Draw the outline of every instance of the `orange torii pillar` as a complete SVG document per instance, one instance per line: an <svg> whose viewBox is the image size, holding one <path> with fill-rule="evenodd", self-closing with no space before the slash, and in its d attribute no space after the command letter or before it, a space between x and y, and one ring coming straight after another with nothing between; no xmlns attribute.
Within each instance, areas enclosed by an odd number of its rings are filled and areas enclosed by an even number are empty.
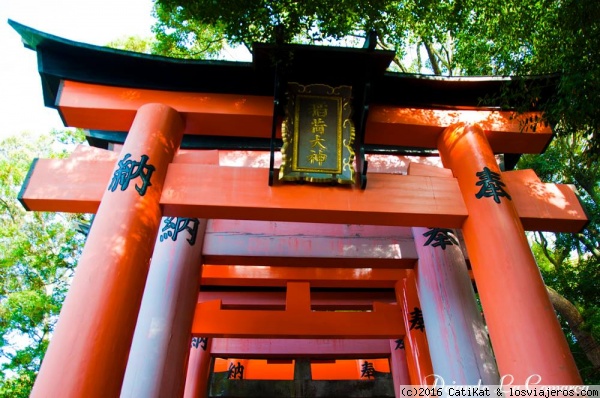
<svg viewBox="0 0 600 398"><path fill-rule="evenodd" d="M115 397L119 395L145 284L154 242L162 215L159 201L168 166L181 142L184 123L176 111L164 104L146 104L139 108L115 168L113 177L104 193L56 327L31 395L38 398L57 397Z"/></svg>
<svg viewBox="0 0 600 398"><path fill-rule="evenodd" d="M207 396L208 385L211 367L211 351L213 338L206 338L194 337L192 340L192 346L190 349L189 359L185 383L184 398L203 398Z"/></svg>
<svg viewBox="0 0 600 398"><path fill-rule="evenodd" d="M478 384L491 385L499 384L499 377L496 364L491 349L487 332L479 309L477 305L471 280L458 238L454 230L442 228L432 228L412 227L414 241L419 257L417 268L417 284L420 302L426 327L433 369L437 377L446 385L474 385Z"/></svg>
<svg viewBox="0 0 600 398"><path fill-rule="evenodd" d="M396 282L395 289L398 304L402 309L406 333L403 341L406 353L407 366L411 385L430 385L434 383L433 371L421 308L419 301L414 273L412 270L407 270L407 278Z"/></svg>
<svg viewBox="0 0 600 398"><path fill-rule="evenodd" d="M400 389L401 386L411 384L408 371L406 353L404 343L404 338L400 338L395 340L390 340L390 368L394 387L395 397L398 398L402 396Z"/></svg>
<svg viewBox="0 0 600 398"><path fill-rule="evenodd" d="M510 196L501 178L501 174L486 136L479 125L458 124L448 127L438 139L438 147L444 166L451 169L458 182L469 215L462 229L500 374L504 383L524 384L528 381L536 383L541 376L541 384L582 384L581 379L547 293L542 279L530 249L520 220Z"/></svg>
<svg viewBox="0 0 600 398"><path fill-rule="evenodd" d="M148 397L181 396L184 390L186 369L191 337L191 328L198 296L203 240L207 221L196 218L164 217L157 237L140 310L121 392L121 397Z"/></svg>

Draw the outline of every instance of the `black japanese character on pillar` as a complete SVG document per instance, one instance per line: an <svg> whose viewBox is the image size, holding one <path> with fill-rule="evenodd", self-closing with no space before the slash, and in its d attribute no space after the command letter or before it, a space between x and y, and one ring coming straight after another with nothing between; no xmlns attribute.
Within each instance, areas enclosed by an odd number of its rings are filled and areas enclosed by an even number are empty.
<svg viewBox="0 0 600 398"><path fill-rule="evenodd" d="M150 181L152 175L155 170L154 166L146 163L150 158L146 155L142 155L140 161L131 160L131 154L126 154L118 163L118 168L114 173L112 180L108 188L109 191L113 192L120 186L121 191L124 191L128 188L130 181L139 177L142 183L141 186L135 185L135 188L140 196L144 196L148 187L152 185Z"/></svg>
<svg viewBox="0 0 600 398"><path fill-rule="evenodd" d="M239 375L239 379L243 379L244 366L239 362L238 361L237 366L232 363L230 363L230 365L228 369L227 378L230 379L236 379Z"/></svg>
<svg viewBox="0 0 600 398"><path fill-rule="evenodd" d="M365 377L369 379L371 378L375 378L375 370L372 362L365 361L364 362L361 366L361 374L360 378Z"/></svg>
<svg viewBox="0 0 600 398"><path fill-rule="evenodd" d="M480 180L476 183L477 186L481 186L480 191L475 195L477 199L481 199L483 197L493 197L494 201L499 204L501 201L500 197L505 197L509 200L511 200L511 196L504 190L505 184L501 181L499 173L493 172L487 167L485 167L481 172L477 172L476 175Z"/></svg>
<svg viewBox="0 0 600 398"><path fill-rule="evenodd" d="M443 228L431 228L429 231L423 234L424 237L428 237L428 239L423 246L427 246L431 244L432 247L440 247L445 251L446 246L453 245L458 245L458 242L452 234L452 230Z"/></svg>
<svg viewBox="0 0 600 398"><path fill-rule="evenodd" d="M160 238L160 242L170 238L175 242L180 232L187 231L191 237L186 240L192 247L196 241L199 224L199 218L185 218L177 217L174 222L175 217L166 217L164 220L164 224L161 233Z"/></svg>
<svg viewBox="0 0 600 398"><path fill-rule="evenodd" d="M424 325L424 321L423 317L422 312L418 307L414 307L413 311L409 313L410 317L410 325L409 330L415 329L417 330L424 331L425 326Z"/></svg>
<svg viewBox="0 0 600 398"><path fill-rule="evenodd" d="M395 350L401 349L405 349L404 340L405 339L401 338L396 340L395 341L396 345L394 349Z"/></svg>
<svg viewBox="0 0 600 398"><path fill-rule="evenodd" d="M207 348L208 338L197 337L193 337L191 343L192 347L196 348L200 347L203 351L206 351Z"/></svg>

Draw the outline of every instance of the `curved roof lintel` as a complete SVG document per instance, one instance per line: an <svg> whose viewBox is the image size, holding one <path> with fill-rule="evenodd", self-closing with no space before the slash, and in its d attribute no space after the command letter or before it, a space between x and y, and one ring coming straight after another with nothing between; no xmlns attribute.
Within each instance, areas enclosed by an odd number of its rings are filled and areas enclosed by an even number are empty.
<svg viewBox="0 0 600 398"><path fill-rule="evenodd" d="M270 57L292 52L294 56L288 74L290 78L305 84L320 83L332 85L347 84L361 85L368 71L372 82L371 103L409 107L470 109L477 108L498 108L501 90L517 80L512 77L450 77L384 72L395 54L389 51L372 51L367 49L297 45L255 44L254 63L210 60L186 60L138 53L81 43L48 34L10 20L9 24L20 34L26 46L38 52L39 69L43 82L46 105L53 108L61 79L104 85L174 91L259 95L273 95L273 70L269 62ZM556 75L530 78L549 82L545 94L552 93Z"/></svg>

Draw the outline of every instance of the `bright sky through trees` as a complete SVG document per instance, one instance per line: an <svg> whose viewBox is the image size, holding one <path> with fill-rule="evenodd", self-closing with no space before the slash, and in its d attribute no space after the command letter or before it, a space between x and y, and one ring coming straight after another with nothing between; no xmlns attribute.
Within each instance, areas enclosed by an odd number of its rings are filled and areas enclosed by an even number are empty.
<svg viewBox="0 0 600 398"><path fill-rule="evenodd" d="M8 25L7 20L11 19L39 30L65 38L90 44L103 45L118 38L135 35L150 36L153 19L151 15L152 0L22 0L0 0L0 139L28 130L37 133L45 133L54 128L62 128L63 125L56 110L44 108L35 52L24 48L17 33Z"/></svg>

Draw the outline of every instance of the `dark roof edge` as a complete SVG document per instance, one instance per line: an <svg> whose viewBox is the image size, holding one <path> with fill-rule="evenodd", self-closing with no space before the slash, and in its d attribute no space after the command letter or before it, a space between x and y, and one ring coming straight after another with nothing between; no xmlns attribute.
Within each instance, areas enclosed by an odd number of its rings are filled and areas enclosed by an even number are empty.
<svg viewBox="0 0 600 398"><path fill-rule="evenodd" d="M187 63L199 65L229 65L233 64L242 65L251 65L251 62L228 61L222 60L205 60L176 58L158 55L154 55L119 49L75 41L41 31L22 24L11 19L8 19L8 23L21 37L25 47L32 50L37 51L40 46L48 45L59 46L66 48L70 47L94 51L104 53L150 60L155 61L159 60L176 64L183 64Z"/></svg>
<svg viewBox="0 0 600 398"><path fill-rule="evenodd" d="M256 56L254 63L216 60L191 60L144 54L76 42L33 29L10 19L9 24L20 34L25 46L38 52L38 68L41 75L45 104L54 108L61 80L71 80L88 83L141 89L269 96L273 95L273 70L264 62L257 62ZM381 74L373 80L370 103L394 106L435 108L474 109L503 107L507 110L518 106L505 102L505 90L519 94L521 83L541 83L541 98L549 98L555 91L559 75L519 77L502 76L451 77L385 72L381 68L390 56L389 52L374 51L370 56L365 49L332 47L328 56L326 47L320 46L311 52L314 46L286 45L280 48L270 44L259 45L267 52L284 49L296 49L304 54L305 59L296 66L296 73L305 73L310 83L329 83L325 81L314 81L320 72L306 58L314 55L344 60L371 58L364 61L364 65L374 65ZM349 68L339 68L335 64L327 73L334 81L338 71L348 76L360 73ZM359 91L362 77L353 76Z"/></svg>

